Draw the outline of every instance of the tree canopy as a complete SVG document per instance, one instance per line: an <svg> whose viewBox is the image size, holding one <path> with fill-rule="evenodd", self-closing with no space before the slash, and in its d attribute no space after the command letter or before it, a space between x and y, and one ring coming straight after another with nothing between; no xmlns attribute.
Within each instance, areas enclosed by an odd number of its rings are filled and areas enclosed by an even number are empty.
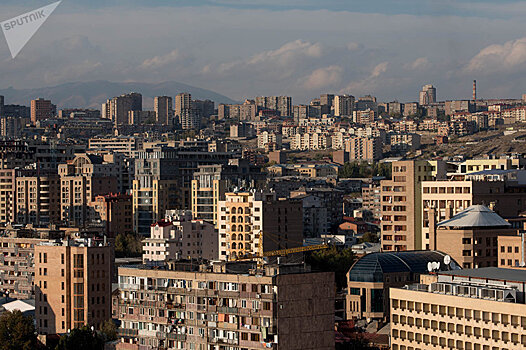
<svg viewBox="0 0 526 350"><path fill-rule="evenodd" d="M142 237L139 235L131 233L124 234L120 233L115 239L115 253L116 257L134 257L141 256L142 252Z"/></svg>
<svg viewBox="0 0 526 350"><path fill-rule="evenodd" d="M360 162L356 161L345 163L340 169L339 174L338 174L340 178L357 178L364 177L383 176L387 178L391 178L391 164L387 163L377 163L377 162L370 164L364 161Z"/></svg>
<svg viewBox="0 0 526 350"><path fill-rule="evenodd" d="M22 312L18 310L14 310L13 312L8 311L2 314L0 318L0 350L31 350L37 348L37 340L36 331L34 325L33 318L28 316L24 316Z"/></svg>
<svg viewBox="0 0 526 350"><path fill-rule="evenodd" d="M311 265L312 269L318 271L331 272L335 272L336 285L339 290L347 287L346 279L346 275L355 260L355 255L350 248L337 248L336 246L332 246L328 249L314 251L307 255L306 262Z"/></svg>
<svg viewBox="0 0 526 350"><path fill-rule="evenodd" d="M104 347L104 342L103 338L94 331L92 331L90 327L86 326L81 327L83 328L77 328L73 329L70 333L63 335L60 339L58 344L54 350L102 350Z"/></svg>

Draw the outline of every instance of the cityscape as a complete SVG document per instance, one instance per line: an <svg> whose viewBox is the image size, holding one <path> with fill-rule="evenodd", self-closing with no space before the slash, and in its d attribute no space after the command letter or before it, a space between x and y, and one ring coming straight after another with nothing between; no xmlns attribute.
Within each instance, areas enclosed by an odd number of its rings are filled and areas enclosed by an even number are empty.
<svg viewBox="0 0 526 350"><path fill-rule="evenodd" d="M388 49L370 49L362 63L366 77L346 83L348 73L343 63L317 68L325 58L323 51L344 55L330 40L321 44L306 38L285 42L278 49L262 51L269 44L262 39L258 54L241 42L216 53L227 62L226 51L236 51L230 62L206 64L194 53L202 49L202 57L209 54L201 32L190 26L181 44L198 50L183 52L180 49L146 59L138 52L163 38L137 38L132 49L142 62L138 68L123 43L114 44L119 59L111 63L94 36L49 45L47 52L42 37L85 5L86 17L95 16L91 11L120 8L119 5L49 4L0 23L9 48L0 47L0 350L418 350L418 349L509 350L526 349L526 88L520 70L524 37L500 45L479 42L482 49L474 56L450 53L464 63L464 71L432 64L432 51L408 65L398 64L404 76L385 76L393 68ZM277 27L264 26L262 38L281 30L281 17L287 14L293 22L315 12L319 17L363 14L401 18L441 16L440 6L432 11L424 5L421 16L402 6L397 12L388 4L381 10L356 5L354 13L329 0L326 7L302 2L145 5L137 0L137 14L146 9L160 18L175 9L184 14L198 10L248 15L231 23L232 38L271 22L267 17L247 25L253 13L274 14ZM81 57L86 46L102 58L85 76ZM488 8L472 5L473 17L456 5L457 15L467 21L483 17ZM65 66L69 46L78 50L80 65ZM63 67L63 78L50 80L54 60ZM345 44L345 54L361 50L369 42ZM519 13L524 10L514 2L502 5ZM42 63L42 75L27 67ZM121 65L126 76L119 78L115 66ZM181 61L194 73L180 70ZM516 16L501 9L498 16ZM297 83L283 84L282 76ZM121 37L106 31L102 36Z"/></svg>

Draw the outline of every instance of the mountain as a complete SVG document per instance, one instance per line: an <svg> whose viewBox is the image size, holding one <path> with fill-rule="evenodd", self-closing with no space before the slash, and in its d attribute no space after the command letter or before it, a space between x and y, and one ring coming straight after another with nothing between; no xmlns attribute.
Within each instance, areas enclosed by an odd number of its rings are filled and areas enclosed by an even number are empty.
<svg viewBox="0 0 526 350"><path fill-rule="evenodd" d="M29 106L31 100L39 97L50 99L59 108L95 108L100 109L102 104L109 98L120 95L124 93L135 92L143 93L143 107L153 109L153 97L166 95L174 97L177 93L186 92L192 93L192 99L208 99L213 100L216 104L223 103L237 103L225 96L212 91L173 81L153 84L149 83L133 82L120 83L105 81L93 81L91 82L78 82L66 83L55 86L29 89L15 89L11 87L6 89L0 89L0 95L4 95L6 104L19 104Z"/></svg>

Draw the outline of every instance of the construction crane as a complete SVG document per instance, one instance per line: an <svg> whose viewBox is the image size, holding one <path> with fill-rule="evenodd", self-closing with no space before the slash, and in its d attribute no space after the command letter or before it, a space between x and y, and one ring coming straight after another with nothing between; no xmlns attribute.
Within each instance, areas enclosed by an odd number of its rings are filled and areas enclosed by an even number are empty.
<svg viewBox="0 0 526 350"><path fill-rule="evenodd" d="M306 246L302 246L291 248L269 251L263 251L263 240L262 242L263 235L262 231L259 236L258 253L257 255L253 254L247 254L242 257L237 257L236 260L243 260L258 259L258 268L262 267L262 259L266 257L286 256L295 253L326 249L330 248L328 244L323 244ZM269 233L266 233L264 236L274 241Z"/></svg>

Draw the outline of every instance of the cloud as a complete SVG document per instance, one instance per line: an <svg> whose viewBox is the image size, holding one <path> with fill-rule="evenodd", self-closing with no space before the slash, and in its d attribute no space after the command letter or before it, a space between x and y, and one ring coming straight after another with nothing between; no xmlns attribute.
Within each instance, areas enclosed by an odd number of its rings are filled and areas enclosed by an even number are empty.
<svg viewBox="0 0 526 350"><path fill-rule="evenodd" d="M328 87L333 86L340 83L342 79L343 68L336 65L332 65L327 67L321 68L314 70L310 75L300 80L304 81L300 84L306 89L315 90Z"/></svg>
<svg viewBox="0 0 526 350"><path fill-rule="evenodd" d="M351 42L347 44L346 47L348 51L355 51L360 49L363 48L363 45L360 44L355 42Z"/></svg>
<svg viewBox="0 0 526 350"><path fill-rule="evenodd" d="M430 67L430 63L427 57L420 57L416 59L416 60L405 65L403 67L409 70L422 70L426 69Z"/></svg>
<svg viewBox="0 0 526 350"><path fill-rule="evenodd" d="M167 65L172 64L180 60L182 56L177 49L175 49L167 54L153 57L148 59L144 60L140 66L141 68L146 69L153 69L163 67Z"/></svg>
<svg viewBox="0 0 526 350"><path fill-rule="evenodd" d="M381 81L380 76L387 72L388 62L384 61L374 66L369 75L364 78L360 80L353 81L347 85L344 89L340 90L340 94L341 93L362 94L375 92L373 91Z"/></svg>
<svg viewBox="0 0 526 350"><path fill-rule="evenodd" d="M465 68L464 71L468 73L477 73L479 72L489 74L499 72L511 71L523 68L523 64L526 63L526 37L515 40L509 41L501 45L497 44L487 46L471 59Z"/></svg>
<svg viewBox="0 0 526 350"><path fill-rule="evenodd" d="M295 40L295 41L287 43L275 50L266 51L253 56L248 62L250 64L255 64L268 63L270 62L284 65L292 63L298 59L304 57L310 57L319 58L322 54L322 48L320 43L312 43L300 40Z"/></svg>
<svg viewBox="0 0 526 350"><path fill-rule="evenodd" d="M370 77L371 79L379 77L381 74L386 72L387 70L388 62L382 62L375 66L372 71Z"/></svg>

